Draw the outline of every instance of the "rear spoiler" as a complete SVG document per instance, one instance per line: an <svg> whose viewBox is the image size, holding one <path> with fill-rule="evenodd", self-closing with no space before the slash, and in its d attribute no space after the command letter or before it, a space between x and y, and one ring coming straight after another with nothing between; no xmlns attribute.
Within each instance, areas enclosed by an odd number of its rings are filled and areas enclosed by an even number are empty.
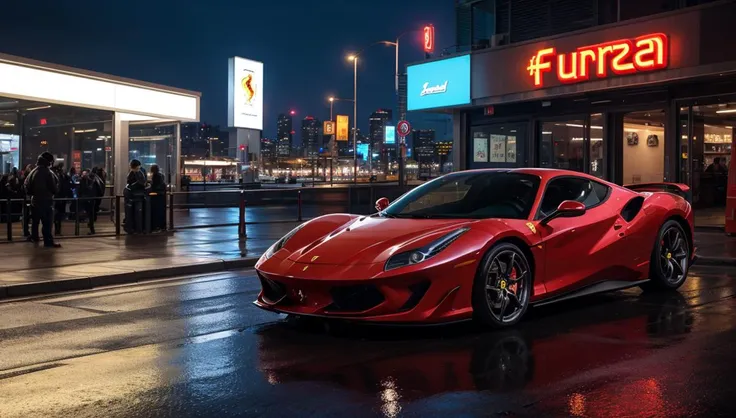
<svg viewBox="0 0 736 418"><path fill-rule="evenodd" d="M689 186L679 183L666 183L647 183L624 185L625 188L638 192L666 192L678 195L688 200L689 201L691 197L691 190Z"/></svg>

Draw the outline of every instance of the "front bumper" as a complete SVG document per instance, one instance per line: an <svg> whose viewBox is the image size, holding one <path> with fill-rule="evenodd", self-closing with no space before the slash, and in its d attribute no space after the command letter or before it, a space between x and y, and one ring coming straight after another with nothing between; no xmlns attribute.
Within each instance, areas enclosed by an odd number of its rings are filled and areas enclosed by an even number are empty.
<svg viewBox="0 0 736 418"><path fill-rule="evenodd" d="M262 309L282 313L329 318L339 318L360 321L386 323L435 323L450 322L470 318L472 314L471 302L472 286L477 263L455 262L398 269L390 275L383 271L383 265L370 265L343 267L337 266L293 263L285 260L278 260L273 263L265 263L256 269L262 288L254 304ZM362 273L366 279L346 279L341 277L354 277ZM298 276L288 273L299 272ZM285 272L280 274L273 270Z"/></svg>

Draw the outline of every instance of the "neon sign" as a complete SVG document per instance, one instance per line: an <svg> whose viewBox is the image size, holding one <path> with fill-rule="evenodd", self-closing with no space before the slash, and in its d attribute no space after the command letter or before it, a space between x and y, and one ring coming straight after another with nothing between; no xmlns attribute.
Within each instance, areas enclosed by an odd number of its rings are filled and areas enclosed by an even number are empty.
<svg viewBox="0 0 736 418"><path fill-rule="evenodd" d="M593 73L598 79L608 77L609 70L616 75L621 75L665 69L668 65L668 39L666 35L661 33L656 33L638 37L632 40L626 39L578 48L575 52L563 53L557 53L553 47L538 50L532 57L526 69L533 80L535 87L542 87L544 83L544 73L555 71L558 80L563 83L575 83L589 80Z"/></svg>
<svg viewBox="0 0 736 418"><path fill-rule="evenodd" d="M434 52L435 38L435 30L433 25L428 25L423 28L423 34L424 50L426 53L430 53Z"/></svg>

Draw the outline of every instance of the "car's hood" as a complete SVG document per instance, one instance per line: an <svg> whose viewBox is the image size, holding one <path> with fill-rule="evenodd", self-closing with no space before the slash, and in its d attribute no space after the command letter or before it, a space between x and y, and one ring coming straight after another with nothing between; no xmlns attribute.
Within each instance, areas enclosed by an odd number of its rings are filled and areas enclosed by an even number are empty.
<svg viewBox="0 0 736 418"><path fill-rule="evenodd" d="M305 263L343 265L356 264L368 264L386 261L393 254L421 246L433 240L462 226L477 222L473 220L451 219L403 219L372 217L362 217L347 225L340 228L325 236L315 237L315 240L292 252L288 259L295 262ZM308 234L308 224L303 232Z"/></svg>

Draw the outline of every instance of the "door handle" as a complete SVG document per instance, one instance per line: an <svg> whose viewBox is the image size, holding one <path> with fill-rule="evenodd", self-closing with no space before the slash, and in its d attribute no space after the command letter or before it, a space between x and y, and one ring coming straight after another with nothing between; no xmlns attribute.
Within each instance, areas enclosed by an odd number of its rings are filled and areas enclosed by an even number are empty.
<svg viewBox="0 0 736 418"><path fill-rule="evenodd" d="M614 229L615 230L619 230L624 226L621 224L616 223L616 225L615 223L613 227Z"/></svg>

